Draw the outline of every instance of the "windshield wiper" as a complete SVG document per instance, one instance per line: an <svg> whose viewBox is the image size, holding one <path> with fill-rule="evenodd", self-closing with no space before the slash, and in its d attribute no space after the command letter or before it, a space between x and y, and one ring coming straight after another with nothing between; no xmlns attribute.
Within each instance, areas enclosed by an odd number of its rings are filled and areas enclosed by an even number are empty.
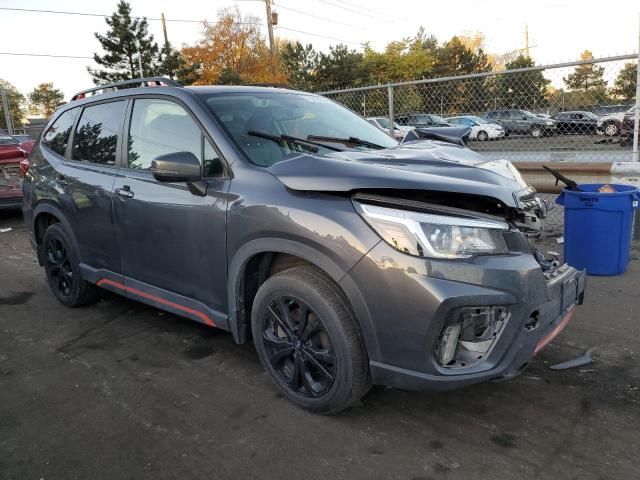
<svg viewBox="0 0 640 480"><path fill-rule="evenodd" d="M284 134L280 135L275 135L260 131L251 130L247 132L248 135L271 140L277 143L281 146L284 146L285 142L288 142L296 144L313 153L316 153L320 150L316 147L321 147L335 151L343 151L339 148L329 146L306 139Z"/></svg>
<svg viewBox="0 0 640 480"><path fill-rule="evenodd" d="M388 148L377 144L364 140L354 137L343 138L337 137L324 136L312 135L307 136L307 140L311 140L327 142L332 142L341 143L347 146L363 146L376 149L383 149Z"/></svg>

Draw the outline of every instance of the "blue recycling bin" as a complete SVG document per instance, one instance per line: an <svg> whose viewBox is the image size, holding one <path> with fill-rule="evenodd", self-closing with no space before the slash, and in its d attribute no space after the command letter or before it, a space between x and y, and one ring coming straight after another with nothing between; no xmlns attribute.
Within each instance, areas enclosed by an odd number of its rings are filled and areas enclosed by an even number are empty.
<svg viewBox="0 0 640 480"><path fill-rule="evenodd" d="M565 261L570 265L580 270L585 269L589 275L617 275L625 272L628 264L632 231L634 208L638 207L640 193L637 187L627 185L609 184L617 191L613 193L601 193L597 190L604 184L580 184L580 191L563 190L555 202L564 206L564 251Z"/></svg>

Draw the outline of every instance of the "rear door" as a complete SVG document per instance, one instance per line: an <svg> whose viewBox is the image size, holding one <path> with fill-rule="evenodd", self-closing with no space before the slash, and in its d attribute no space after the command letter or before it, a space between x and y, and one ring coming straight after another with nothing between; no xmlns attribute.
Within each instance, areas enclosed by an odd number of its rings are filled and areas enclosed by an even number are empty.
<svg viewBox="0 0 640 480"><path fill-rule="evenodd" d="M119 249L113 219L112 203L113 199L112 188L116 175L127 101L123 100L111 100L89 105L64 112L44 136L42 153L53 168L50 177L51 187L54 191L53 198L57 198L79 244L81 262L91 268L120 273ZM65 131L73 132L68 140Z"/></svg>
<svg viewBox="0 0 640 480"><path fill-rule="evenodd" d="M129 108L126 125L127 140L123 149L123 164L114 185L116 218L119 226L119 241L122 254L122 270L126 276L125 283L128 289L133 288L174 304L191 305L190 309L202 311L194 301L204 304L218 319L226 317L227 306L226 211L230 181L229 172L213 143L186 106L167 96L134 97ZM158 156L185 151L191 152L201 161L202 175L208 191L204 197L193 194L186 183L164 183L156 180L150 170L152 160Z"/></svg>

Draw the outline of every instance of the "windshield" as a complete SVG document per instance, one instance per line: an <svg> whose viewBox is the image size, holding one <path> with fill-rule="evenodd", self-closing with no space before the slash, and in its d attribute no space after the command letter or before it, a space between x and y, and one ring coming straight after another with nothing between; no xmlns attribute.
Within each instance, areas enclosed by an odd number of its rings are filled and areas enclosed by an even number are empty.
<svg viewBox="0 0 640 480"><path fill-rule="evenodd" d="M376 120L377 122L382 128L389 129L389 119L384 117L377 117Z"/></svg>
<svg viewBox="0 0 640 480"><path fill-rule="evenodd" d="M16 140L16 139L11 136L5 135L0 135L0 145L11 145L20 143Z"/></svg>
<svg viewBox="0 0 640 480"><path fill-rule="evenodd" d="M431 115L432 122L435 123L439 123L444 124L448 123L444 118L437 115Z"/></svg>
<svg viewBox="0 0 640 480"><path fill-rule="evenodd" d="M259 166L269 166L279 161L296 156L305 151L299 144L288 142L277 143L248 133L259 132L275 136L286 135L304 139L310 136L345 138L352 137L388 148L396 146L397 142L385 133L351 111L324 97L308 94L284 92L235 92L228 93L203 95L207 105L251 161ZM320 146L318 154L326 154L336 150ZM367 150L366 146L357 146L351 148ZM325 141L327 145L335 147L336 143ZM344 150L348 147L340 145Z"/></svg>
<svg viewBox="0 0 640 480"><path fill-rule="evenodd" d="M591 112L582 112L584 116L588 118L593 120L597 120L599 117L593 113Z"/></svg>
<svg viewBox="0 0 640 480"><path fill-rule="evenodd" d="M487 119L482 118L478 116L469 116L465 118L467 118L477 123L478 124L483 124L488 123Z"/></svg>

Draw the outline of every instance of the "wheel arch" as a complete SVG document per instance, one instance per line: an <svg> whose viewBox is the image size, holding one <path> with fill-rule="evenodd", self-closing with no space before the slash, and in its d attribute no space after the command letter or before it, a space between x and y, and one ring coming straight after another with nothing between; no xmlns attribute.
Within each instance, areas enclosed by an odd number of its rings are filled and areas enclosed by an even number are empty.
<svg viewBox="0 0 640 480"><path fill-rule="evenodd" d="M352 313L366 348L370 355L378 351L376 338L372 328L370 317L362 297L357 289L350 288L348 293L339 282L348 274L326 255L307 245L289 239L259 239L244 244L235 254L229 266L228 283L229 327L236 343L246 343L251 337L251 312L252 302L259 287L269 276L295 265L308 264L316 267L335 283Z"/></svg>
<svg viewBox="0 0 640 480"><path fill-rule="evenodd" d="M32 229L36 245L36 251L39 264L42 266L43 262L41 253L42 239L47 228L54 223L59 223L64 226L77 252L80 252L78 244L70 224L63 212L57 207L49 203L41 203L34 208Z"/></svg>

